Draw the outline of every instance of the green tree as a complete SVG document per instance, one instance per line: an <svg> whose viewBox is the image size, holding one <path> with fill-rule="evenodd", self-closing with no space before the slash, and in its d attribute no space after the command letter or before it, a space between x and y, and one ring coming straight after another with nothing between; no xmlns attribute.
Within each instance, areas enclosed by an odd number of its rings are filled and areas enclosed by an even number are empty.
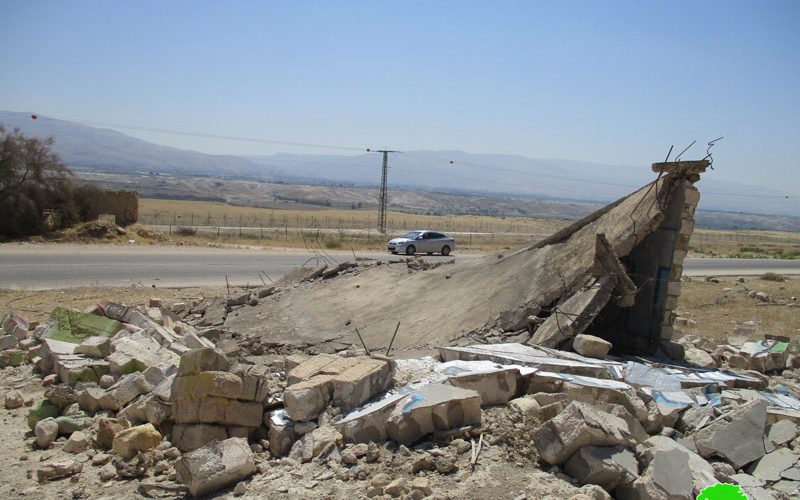
<svg viewBox="0 0 800 500"><path fill-rule="evenodd" d="M53 140L26 137L17 129L10 132L0 125L0 215L0 237L15 238L43 233L42 212L47 209L60 211L63 224L72 224L88 216L92 196L100 189L95 187L75 185L73 173L52 150Z"/></svg>

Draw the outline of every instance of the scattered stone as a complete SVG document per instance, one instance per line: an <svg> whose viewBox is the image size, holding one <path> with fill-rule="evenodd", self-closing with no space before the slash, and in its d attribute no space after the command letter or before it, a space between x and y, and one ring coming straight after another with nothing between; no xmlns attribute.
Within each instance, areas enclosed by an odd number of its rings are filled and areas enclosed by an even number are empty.
<svg viewBox="0 0 800 500"><path fill-rule="evenodd" d="M695 347L686 347L685 349L684 358L687 363L704 368L716 368L717 365L712 356L703 350Z"/></svg>
<svg viewBox="0 0 800 500"><path fill-rule="evenodd" d="M751 472L752 475L764 481L774 482L780 480L784 471L794 466L800 459L797 455L785 448L781 448L771 453L766 454L756 462Z"/></svg>
<svg viewBox="0 0 800 500"><path fill-rule="evenodd" d="M113 437L112 448L118 455L125 459L129 459L133 457L140 451L146 451L156 447L161 441L162 436L153 425L149 423L120 431Z"/></svg>
<svg viewBox="0 0 800 500"><path fill-rule="evenodd" d="M58 425L55 419L51 417L40 420L36 424L34 430L37 445L42 449L48 448L58 436Z"/></svg>
<svg viewBox="0 0 800 500"><path fill-rule="evenodd" d="M639 477L636 456L630 451L620 446L610 447L585 446L572 455L564 467L565 472L584 484L589 483L599 485L607 491L611 491L621 484L629 484Z"/></svg>
<svg viewBox="0 0 800 500"><path fill-rule="evenodd" d="M630 447L635 446L636 441L627 422L618 416L598 409L586 403L572 401L562 413L541 425L534 433L535 444L542 459L551 464L558 465L563 464L579 449L585 446L612 446L621 445Z"/></svg>
<svg viewBox="0 0 800 500"><path fill-rule="evenodd" d="M573 340L573 349L579 354L589 357L601 359L604 359L613 346L611 343L599 337L586 334L577 334Z"/></svg>
<svg viewBox="0 0 800 500"><path fill-rule="evenodd" d="M477 392L443 384L429 384L409 394L406 399L399 402L389 416L386 422L386 429L388 437L401 444L410 445L422 437L433 432L480 424L481 420L481 397Z"/></svg>
<svg viewBox="0 0 800 500"><path fill-rule="evenodd" d="M704 457L717 456L725 460L738 469L756 460L765 454L764 439L767 411L767 402L761 398L742 405L725 414L690 436L694 442L699 454Z"/></svg>
<svg viewBox="0 0 800 500"><path fill-rule="evenodd" d="M383 490L384 493L393 497L399 497L404 494L408 491L408 487L406 479L402 478L398 478L389 483Z"/></svg>
<svg viewBox="0 0 800 500"><path fill-rule="evenodd" d="M41 482L49 481L69 477L82 471L83 467L82 463L66 459L62 459L48 463L36 470L37 480Z"/></svg>
<svg viewBox="0 0 800 500"><path fill-rule="evenodd" d="M175 465L178 480L187 486L192 495L197 496L206 495L247 478L255 472L256 468L253 455L246 440L241 438L231 438L223 441L216 441L183 455Z"/></svg>
<svg viewBox="0 0 800 500"><path fill-rule="evenodd" d="M100 468L99 475L101 481L105 482L109 481L113 479L117 476L117 470L115 466L111 463L107 463Z"/></svg>
<svg viewBox="0 0 800 500"><path fill-rule="evenodd" d="M790 442L796 438L800 432L797 425L790 420L786 419L784 420L780 420L769 427L764 438L765 451L769 453Z"/></svg>
<svg viewBox="0 0 800 500"><path fill-rule="evenodd" d="M90 444L88 437L84 433L80 431L76 431L71 434L64 446L63 450L68 453L72 453L75 454L83 452L87 450Z"/></svg>
<svg viewBox="0 0 800 500"><path fill-rule="evenodd" d="M98 431L96 437L96 443L97 447L103 450L107 450L112 449L114 438L117 434L130 427L130 425L127 420L110 418L100 418L98 422Z"/></svg>
<svg viewBox="0 0 800 500"><path fill-rule="evenodd" d="M46 400L41 400L33 405L30 410L27 418L27 422L30 429L33 430L38 422L46 418L54 418L60 415L59 407Z"/></svg>
<svg viewBox="0 0 800 500"><path fill-rule="evenodd" d="M15 409L19 408L23 406L25 402L24 397L20 391L16 390L12 390L5 393L4 404L6 409Z"/></svg>

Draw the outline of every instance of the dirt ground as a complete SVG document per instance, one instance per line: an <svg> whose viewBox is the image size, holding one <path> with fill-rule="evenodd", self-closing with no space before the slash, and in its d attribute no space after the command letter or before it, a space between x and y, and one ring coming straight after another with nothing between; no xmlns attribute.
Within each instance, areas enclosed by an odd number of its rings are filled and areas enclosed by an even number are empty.
<svg viewBox="0 0 800 500"><path fill-rule="evenodd" d="M743 278L743 283L732 277L719 278L719 283L708 282L698 279L683 283L677 311L680 316L696 321L696 326L675 328L686 333L723 341L732 334L735 326L753 320L756 325L756 338L762 338L766 334L786 336L800 340L800 277L786 277L786 282L777 282L753 277ZM766 302L749 296L750 292L767 292L770 300Z"/></svg>

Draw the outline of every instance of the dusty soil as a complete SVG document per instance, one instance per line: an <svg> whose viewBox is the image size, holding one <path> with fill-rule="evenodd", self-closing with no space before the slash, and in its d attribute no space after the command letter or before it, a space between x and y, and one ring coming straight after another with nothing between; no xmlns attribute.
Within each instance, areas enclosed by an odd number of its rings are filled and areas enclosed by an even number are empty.
<svg viewBox="0 0 800 500"><path fill-rule="evenodd" d="M734 278L719 278L720 283L714 283L696 279L687 283L683 283L677 311L679 315L696 321L696 327L677 327L681 332L723 341L732 333L735 326L750 321L756 321L756 338L762 338L766 334L787 336L791 338L800 339L800 277L786 277L787 282L779 282L747 277L743 283ZM769 293L770 302L764 302L748 295L750 291ZM725 292L729 287L732 291Z"/></svg>

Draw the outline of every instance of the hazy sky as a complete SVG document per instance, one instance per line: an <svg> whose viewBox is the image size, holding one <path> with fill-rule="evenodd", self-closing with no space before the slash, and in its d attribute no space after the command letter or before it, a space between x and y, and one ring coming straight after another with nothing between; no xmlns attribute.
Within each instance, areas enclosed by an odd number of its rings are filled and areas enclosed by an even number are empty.
<svg viewBox="0 0 800 500"><path fill-rule="evenodd" d="M402 149L458 150L641 165L662 160L671 143L679 150L696 138L700 145L719 136L726 136L714 150L719 179L766 185L791 194L800 194L800 5L799 1L497 1L316 1L268 2L135 1L119 2L0 0L0 109L33 112L55 117L235 136L362 148L384 146ZM278 151L332 153L337 151L127 131L124 132L159 143L213 153L270 154ZM703 157L706 147L696 147L683 158Z"/></svg>

